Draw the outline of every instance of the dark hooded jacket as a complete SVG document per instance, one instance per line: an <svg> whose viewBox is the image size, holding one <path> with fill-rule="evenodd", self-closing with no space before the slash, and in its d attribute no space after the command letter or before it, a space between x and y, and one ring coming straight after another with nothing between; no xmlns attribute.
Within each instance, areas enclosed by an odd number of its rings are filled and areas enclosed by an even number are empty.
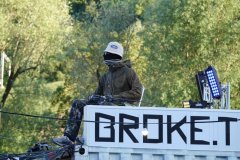
<svg viewBox="0 0 240 160"><path fill-rule="evenodd" d="M95 94L104 96L111 95L115 98L120 98L124 99L129 100L139 101L141 97L142 87L142 86L136 73L131 67L131 63L128 59L127 61L117 63L111 66L109 66L109 68L108 72L104 74L101 78L99 82L98 88L96 89Z"/></svg>

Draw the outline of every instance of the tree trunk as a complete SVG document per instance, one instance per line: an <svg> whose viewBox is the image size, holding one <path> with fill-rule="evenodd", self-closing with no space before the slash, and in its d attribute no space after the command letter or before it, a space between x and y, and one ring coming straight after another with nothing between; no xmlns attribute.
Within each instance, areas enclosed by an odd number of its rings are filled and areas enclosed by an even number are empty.
<svg viewBox="0 0 240 160"><path fill-rule="evenodd" d="M33 70L37 69L37 68L39 64L35 65L37 66L33 66L28 68L22 69L23 68L18 68L16 72L14 74L14 70L11 70L11 73L8 79L7 86L6 84L6 88L2 97L2 99L0 103L0 111L4 106L6 101L13 86L14 82L19 75L30 70ZM13 66L12 68L14 68Z"/></svg>
<svg viewBox="0 0 240 160"><path fill-rule="evenodd" d="M0 103L0 108L1 110L4 106L10 92L14 83L14 82L19 74L18 73L18 72L14 74L11 72L10 77L8 79L7 83L6 88L2 97L1 104Z"/></svg>
<svg viewBox="0 0 240 160"><path fill-rule="evenodd" d="M9 78L8 77L8 81L6 87L6 88L2 97L2 99L0 103L0 112L4 106L10 92L12 88L14 82L19 74L15 73L16 74L12 74L12 71ZM1 111L0 114L0 129L2 129L2 122Z"/></svg>

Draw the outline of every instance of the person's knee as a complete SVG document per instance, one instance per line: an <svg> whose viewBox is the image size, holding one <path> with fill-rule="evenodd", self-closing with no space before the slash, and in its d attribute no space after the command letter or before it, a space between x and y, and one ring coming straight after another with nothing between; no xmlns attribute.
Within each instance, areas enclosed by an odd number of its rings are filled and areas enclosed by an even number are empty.
<svg viewBox="0 0 240 160"><path fill-rule="evenodd" d="M77 108L81 110L86 104L84 100L74 100L72 104L72 107Z"/></svg>
<svg viewBox="0 0 240 160"><path fill-rule="evenodd" d="M78 104L80 100L75 99L74 101L73 99L72 105L77 105Z"/></svg>

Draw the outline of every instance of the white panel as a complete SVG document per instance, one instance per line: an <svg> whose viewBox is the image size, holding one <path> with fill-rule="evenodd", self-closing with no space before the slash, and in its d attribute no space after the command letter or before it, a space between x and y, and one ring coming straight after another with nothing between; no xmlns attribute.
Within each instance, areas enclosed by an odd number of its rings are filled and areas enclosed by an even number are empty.
<svg viewBox="0 0 240 160"><path fill-rule="evenodd" d="M240 151L240 124L238 120L240 119L240 110L221 110L199 109L182 109L176 108L167 109L155 107L143 107L139 108L133 107L126 107L108 106L89 106L85 108L85 116L84 135L86 138L86 142L88 146L127 148L138 148L161 149L175 149L192 150L235 151ZM142 134L144 118L147 119L148 138L149 142L145 142ZM126 115L126 117L120 123L121 115ZM125 126L125 130L121 130L121 126ZM94 121L100 121L95 125ZM135 125L135 128L130 127ZM98 114L100 117L96 118Z"/></svg>
<svg viewBox="0 0 240 160"><path fill-rule="evenodd" d="M77 160L240 160L240 110L233 110L189 109L173 108L143 107L139 108L135 107L98 106L89 106L85 108L84 134L86 145L85 145L87 154L81 155L76 153L75 158ZM124 130L123 134L123 142L120 142L120 130L119 119L122 114L130 116L133 120L124 119L124 125L127 127L134 124L136 128L129 129L129 133L139 141L136 144ZM147 122L148 124L147 128L149 132L148 139L159 139L160 141L156 143L145 143L141 132L143 129L143 119L150 115ZM108 116L108 118L100 117L101 124L95 125L96 112ZM99 137L104 138L100 141L96 141L96 126L99 126ZM114 120L115 124L109 125L110 119ZM159 123L158 118L163 121L163 129L161 129L162 122ZM132 123L137 119L140 123ZM110 139L112 135L115 139ZM181 124L181 121L187 122ZM220 120L224 120L221 122L217 122Z"/></svg>

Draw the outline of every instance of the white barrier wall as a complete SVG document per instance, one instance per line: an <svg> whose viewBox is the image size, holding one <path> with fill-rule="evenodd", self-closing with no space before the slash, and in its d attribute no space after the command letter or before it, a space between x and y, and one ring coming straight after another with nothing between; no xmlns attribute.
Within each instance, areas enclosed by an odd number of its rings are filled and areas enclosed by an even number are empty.
<svg viewBox="0 0 240 160"><path fill-rule="evenodd" d="M79 158L92 160L124 159L128 160L135 159L144 159L149 160L154 159L229 159L240 159L240 111L234 110L221 110L199 109L168 108L152 107L128 107L106 106L87 106L85 109L84 121L85 154L81 156L77 155L75 159ZM142 135L142 132L145 127L148 132L147 136Z"/></svg>

